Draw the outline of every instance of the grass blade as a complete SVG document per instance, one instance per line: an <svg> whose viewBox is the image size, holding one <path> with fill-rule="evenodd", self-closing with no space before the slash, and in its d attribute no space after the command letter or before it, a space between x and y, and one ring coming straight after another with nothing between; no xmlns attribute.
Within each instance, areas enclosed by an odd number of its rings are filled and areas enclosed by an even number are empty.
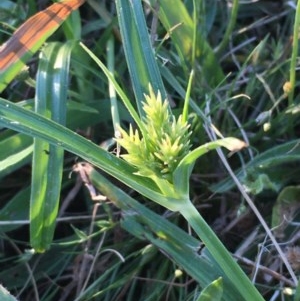
<svg viewBox="0 0 300 301"><path fill-rule="evenodd" d="M295 17L293 35L293 43L291 59L290 68L290 77L289 79L291 88L288 94L289 105L291 106L294 102L294 96L296 80L296 69L298 53L298 49L299 45L298 44L299 35L300 15L300 4L298 1L297 5Z"/></svg>
<svg viewBox="0 0 300 301"><path fill-rule="evenodd" d="M27 163L29 163L33 149L32 144L32 138L22 134L17 133L0 141L0 179Z"/></svg>
<svg viewBox="0 0 300 301"><path fill-rule="evenodd" d="M53 237L60 196L62 172L63 166L63 156L64 152L63 148L51 145L46 141L39 138L34 138L34 146L32 170L32 183L30 207L30 236L31 246L38 252L44 252L49 246ZM36 112L64 125L66 120L66 109L67 87L69 65L71 52L73 44L69 43L63 45L56 43L51 43L46 46L41 53L39 69L37 76L36 99Z"/></svg>
<svg viewBox="0 0 300 301"><path fill-rule="evenodd" d="M0 286L0 299L3 301L17 301L17 299L13 296L1 285Z"/></svg>
<svg viewBox="0 0 300 301"><path fill-rule="evenodd" d="M118 15L125 54L134 90L139 112L141 116L144 114L141 102L144 98L144 93L149 93L149 84L150 82L156 94L159 89L164 100L166 98L166 94L155 58L152 49L142 7L140 0L126 1L128 0L116 0L116 6L118 11Z"/></svg>
<svg viewBox="0 0 300 301"><path fill-rule="evenodd" d="M137 170L122 160L98 147L98 146L68 129L40 115L20 107L4 99L0 98L0 124L12 129L26 134L35 137L41 138L46 140L50 143L61 147L79 156L87 161L103 170L150 199L174 211L178 211L178 199L174 199L174 203L160 193L157 187L152 180L144 178L134 174Z"/></svg>
<svg viewBox="0 0 300 301"><path fill-rule="evenodd" d="M200 146L193 150L187 155L185 156L179 164L174 173L174 184L176 188L184 194L188 194L189 188L189 180L194 164L197 159L211 150L213 150L219 147L224 147L231 151L236 151L241 149L246 146L245 142L233 137L228 137L220 140L212 141Z"/></svg>
<svg viewBox="0 0 300 301"><path fill-rule="evenodd" d="M204 289L199 297L196 301L209 301L213 300L215 301L219 301L222 299L223 291L223 283L222 278L218 278L218 279L214 281L205 288Z"/></svg>

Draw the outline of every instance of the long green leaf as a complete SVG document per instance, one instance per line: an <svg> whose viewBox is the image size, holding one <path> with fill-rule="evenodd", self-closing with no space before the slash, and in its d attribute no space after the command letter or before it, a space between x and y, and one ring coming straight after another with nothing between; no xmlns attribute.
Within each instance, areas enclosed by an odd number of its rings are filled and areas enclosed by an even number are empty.
<svg viewBox="0 0 300 301"><path fill-rule="evenodd" d="M2 132L0 144L0 179L9 174L15 171L31 161L33 149L33 138L23 134L13 132L8 130ZM100 118L104 119L103 114L99 114L99 112L94 108L89 107L74 101L68 101L67 106L67 124L68 128L75 129L93 125ZM26 101L26 107L33 109L33 101L29 100L31 101ZM17 104L19 105L23 105L24 101Z"/></svg>
<svg viewBox="0 0 300 301"><path fill-rule="evenodd" d="M98 146L68 129L40 115L20 107L4 99L0 98L0 124L7 127L34 137L42 138L55 145L60 146L84 159L108 173L147 197L173 211L178 211L181 204L180 199L176 199L172 200L159 193L156 185L149 179L135 175L136 170L131 166L122 160L98 147Z"/></svg>
<svg viewBox="0 0 300 301"><path fill-rule="evenodd" d="M30 203L30 187L28 186L17 193L13 198L9 200L9 202L2 207L0 211L0 222L6 222L6 225L0 225L0 233L4 232L11 231L23 225L28 223L29 218L29 214L28 210Z"/></svg>
<svg viewBox="0 0 300 301"><path fill-rule="evenodd" d="M1 139L0 144L0 178L3 178L5 175L9 174L18 168L27 163L29 163L33 149L32 142L32 138L27 136L23 134L18 133L6 138Z"/></svg>
<svg viewBox="0 0 300 301"><path fill-rule="evenodd" d="M116 5L118 13L118 16L125 54L133 86L140 115L143 116L144 114L141 103L144 99L144 94L149 92L149 84L150 82L155 92L160 91L162 95L163 99L165 99L167 95L165 91L159 71L157 63L155 59L146 24L144 14L140 0L135 0L131 1L125 0L116 0Z"/></svg>
<svg viewBox="0 0 300 301"><path fill-rule="evenodd" d="M195 161L200 157L210 151L215 149L219 147L224 147L231 151L236 151L246 146L244 142L236 138L230 137L210 142L209 142L196 148L183 158L177 167L174 173L174 185L181 194L184 195L188 194L189 190L189 180Z"/></svg>
<svg viewBox="0 0 300 301"><path fill-rule="evenodd" d="M132 117L140 129L143 131L143 125L139 116L131 103L129 99L124 92L117 82L114 77L109 70L97 57L93 52L88 49L85 45L81 43L80 45L97 64L100 67L107 77L122 100Z"/></svg>
<svg viewBox="0 0 300 301"><path fill-rule="evenodd" d="M210 284L202 291L200 296L199 297L196 301L220 301L222 297L223 293L223 283L222 278L220 278L214 281Z"/></svg>
<svg viewBox="0 0 300 301"><path fill-rule="evenodd" d="M0 300L5 301L17 301L17 299L12 295L1 285L0 286Z"/></svg>
<svg viewBox="0 0 300 301"><path fill-rule="evenodd" d="M62 172L63 168L63 156L64 152L63 148L57 146L51 145L46 141L39 138L34 138L34 146L32 170L32 183L30 207L30 238L31 246L38 252L42 252L48 248L53 238L54 231L60 196ZM58 43L51 43L46 46L41 53L39 67L37 75L36 96L36 112L57 122L64 125L66 121L66 111L67 89L70 57L73 43L67 43L62 45Z"/></svg>
<svg viewBox="0 0 300 301"><path fill-rule="evenodd" d="M233 287L235 287L240 293L244 300L251 300L262 301L264 300L254 285L246 275L241 268L232 257L231 255L201 215L191 201L187 202L180 212L189 223L189 224L201 239L215 260L222 269L223 271L231 281Z"/></svg>

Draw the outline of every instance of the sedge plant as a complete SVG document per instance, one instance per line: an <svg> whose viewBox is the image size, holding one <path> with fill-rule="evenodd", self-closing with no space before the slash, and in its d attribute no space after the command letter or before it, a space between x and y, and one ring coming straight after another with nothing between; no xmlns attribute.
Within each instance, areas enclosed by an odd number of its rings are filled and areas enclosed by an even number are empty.
<svg viewBox="0 0 300 301"><path fill-rule="evenodd" d="M239 291L244 300L263 300L259 293L196 209L189 198L189 180L195 161L209 151L223 146L233 152L245 146L243 142L234 138L227 138L210 142L192 149L190 142L190 130L187 120L187 113L175 118L170 109L167 100L163 100L158 88L164 96L159 77L154 77L156 70L146 72L136 69L139 75L131 78L138 80L143 75L143 83L151 81L155 88L155 92L150 88L142 109L141 117L132 109L130 102L126 102L123 91L117 91L138 126L137 130L130 129L129 134L121 128L122 137L115 140L129 152L123 157L129 164L122 161L97 147L97 146L62 126L41 116L17 106L3 99L0 99L0 114L1 124L7 127L29 135L47 140L51 144L61 147L78 155L115 177L157 203L172 211L176 211L183 215L202 241L207 249L232 283ZM147 36L140 32L143 26L137 26L136 35L140 34L142 43L139 55L145 53L153 56L152 52L143 51L149 48L147 43ZM0 89L4 89L8 81L15 75L5 66L0 70L5 73L0 75L0 79L3 85ZM117 7L123 5L119 15L123 12L130 13L131 8L133 13L140 5L139 1L133 1L134 5L126 11L124 1L116 1ZM133 14L135 22L143 22L141 14ZM143 66L151 67L157 66L145 58ZM135 85L135 94L140 97L141 88L138 92L136 87L145 87L138 82ZM120 29L125 31L129 27L124 25ZM67 1L71 3L81 3L84 1ZM140 181L136 178L149 179L149 181ZM139 49L135 43L134 48L136 53ZM135 62L138 55L131 55ZM110 72L106 72L106 76L110 79ZM129 173L135 169L135 176ZM11 73L9 77L4 77L7 73ZM169 1L164 1L164 3L169 5Z"/></svg>
<svg viewBox="0 0 300 301"><path fill-rule="evenodd" d="M236 285L242 296L247 300L263 300L262 297L211 229L194 206L189 197L189 180L195 161L200 157L209 151L220 147L224 147L231 151L236 151L247 145L244 142L232 137L213 141L192 149L190 138L191 132L186 115L181 115L176 119L171 111L167 100L162 100L160 92L155 93L150 85L149 90L149 95L145 95L145 100L143 104L144 115L142 116L139 124L140 128L134 130L131 124L128 132L120 128L121 138L116 138L116 141L128 152L120 156L137 169L136 174L142 177L150 178L157 186L161 194L165 196L163 200L153 199L163 206L174 211L178 211L185 218L229 278Z"/></svg>

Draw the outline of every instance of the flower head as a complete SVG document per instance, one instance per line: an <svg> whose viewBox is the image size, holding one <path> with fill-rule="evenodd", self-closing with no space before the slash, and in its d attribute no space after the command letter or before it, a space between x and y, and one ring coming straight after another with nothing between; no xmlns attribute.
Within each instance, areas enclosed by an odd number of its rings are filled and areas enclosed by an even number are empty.
<svg viewBox="0 0 300 301"><path fill-rule="evenodd" d="M128 153L121 156L127 161L138 169L138 174L142 176L150 177L154 175L172 182L172 174L181 160L190 150L190 137L189 126L187 122L183 120L181 114L177 120L171 113L167 100L163 100L159 91L156 96L151 86L150 88L149 95L145 95L145 101L143 104L143 108L145 115L142 120L145 130L141 139L138 130L134 131L130 125L129 135L121 128L122 138L115 139L121 146L126 149Z"/></svg>

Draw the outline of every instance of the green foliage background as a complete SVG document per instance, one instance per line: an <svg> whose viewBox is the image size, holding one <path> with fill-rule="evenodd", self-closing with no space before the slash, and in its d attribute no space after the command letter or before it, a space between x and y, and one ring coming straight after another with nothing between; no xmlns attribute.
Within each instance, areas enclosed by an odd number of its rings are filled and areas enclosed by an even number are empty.
<svg viewBox="0 0 300 301"><path fill-rule="evenodd" d="M136 170L114 155L111 143L118 122L114 105L118 107L119 121L123 128L137 120L132 112L134 107L142 115L142 102L149 83L169 99L172 112L177 116L183 111L191 69L194 73L189 100L189 120L192 131L191 141L194 148L216 138L216 133L239 138L249 143L249 148L225 158L216 153L210 152L196 162L190 180L191 200L231 252L252 260L252 264L239 263L255 283L266 300L297 300L297 296L284 294L283 287L294 287L293 278L288 272L279 270L283 284L274 275L269 278L263 273L255 273L258 263L270 268L280 258L245 201L243 192L250 195L270 228L280 225L275 238L286 247L286 254L297 276L297 226L283 220L290 212L289 221L298 222L299 194L299 107L297 67L298 43L291 42L298 39L298 9L293 1L181 1L177 0L140 2L123 0L102 2L89 0L64 23L47 41L40 52L28 62L29 72L17 77L1 94L0 115L0 167L1 189L0 206L1 262L0 281L18 300L203 300L207 291L210 300L239 300L238 294L210 254L178 213L167 210L146 198L160 197L152 181L133 174ZM40 1L5 1L0 2L1 20L0 42L4 43L18 26L35 13L51 4ZM103 162L100 168L124 183L91 170L90 182L79 184L88 165L77 165L77 174L72 168L83 159L92 163ZM32 254L31 247L35 244L47 249L52 240L52 222L55 226L54 241L44 254ZM93 189L111 197L108 201L98 203L91 200ZM30 239L29 218L35 230L42 224L44 233ZM100 68L80 45L79 40L105 65ZM70 130L36 117L32 110L64 125ZM144 39L151 39L152 49L143 49ZM234 172L236 178L230 177L224 161ZM50 191L45 204L39 197L44 199L43 190ZM291 91L284 91L283 86L290 80ZM48 178L52 174L61 174L61 178ZM242 184L243 190L237 189L236 181ZM112 91L111 87L117 88L117 98ZM36 136L33 148L33 139L24 133ZM38 99L47 100L39 107ZM60 213L55 223L56 209ZM41 219L41 209L46 213ZM61 146L67 150L63 155Z"/></svg>

